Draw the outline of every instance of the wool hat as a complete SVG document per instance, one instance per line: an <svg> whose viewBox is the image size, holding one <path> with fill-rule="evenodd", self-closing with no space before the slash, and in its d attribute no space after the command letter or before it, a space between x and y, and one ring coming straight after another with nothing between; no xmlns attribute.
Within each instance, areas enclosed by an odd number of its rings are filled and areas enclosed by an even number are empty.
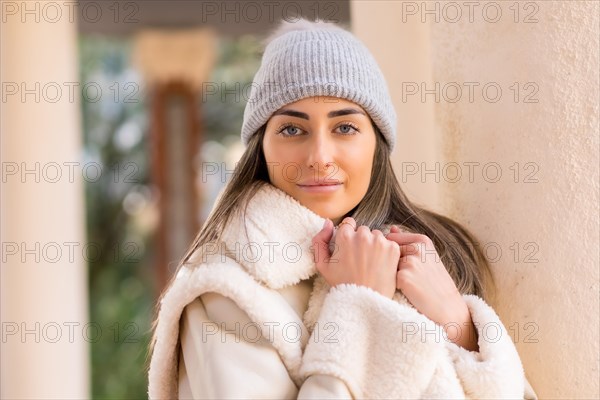
<svg viewBox="0 0 600 400"><path fill-rule="evenodd" d="M345 99L360 105L366 111L382 133L389 145L391 153L395 145L397 118L384 76L374 58L366 46L347 30L333 23L318 20L314 21L300 19L295 22L283 21L267 39L260 66L253 80L248 101L245 108L241 135L243 144L247 145L250 138L261 126L267 122L273 113L285 105L307 97L318 96L331 96Z"/></svg>

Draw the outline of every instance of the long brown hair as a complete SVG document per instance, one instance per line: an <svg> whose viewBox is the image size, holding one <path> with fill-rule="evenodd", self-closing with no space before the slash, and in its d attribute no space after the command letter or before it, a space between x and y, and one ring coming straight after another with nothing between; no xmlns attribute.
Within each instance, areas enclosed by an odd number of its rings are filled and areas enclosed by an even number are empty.
<svg viewBox="0 0 600 400"><path fill-rule="evenodd" d="M345 215L354 218L358 225L365 225L371 229L381 229L384 225L397 224L409 231L425 235L431 239L439 256L455 283L461 294L474 294L488 300L494 293L494 283L489 264L480 246L470 232L456 221L415 204L406 197L399 184L390 161L388 144L378 128L374 125L377 141L369 187L366 194L359 204ZM266 123L251 137L244 153L234 169L231 179L226 185L216 202L209 216L186 253L179 263L176 271L160 297L164 296L171 286L180 268L196 268L199 263L189 260L193 253L201 254L206 243L218 243L224 227L232 214L244 210L249 200L263 184L270 182L262 145ZM149 348L151 355L156 341L156 327L158 320L154 319L153 328L154 333ZM155 313L158 315L160 301L157 301Z"/></svg>

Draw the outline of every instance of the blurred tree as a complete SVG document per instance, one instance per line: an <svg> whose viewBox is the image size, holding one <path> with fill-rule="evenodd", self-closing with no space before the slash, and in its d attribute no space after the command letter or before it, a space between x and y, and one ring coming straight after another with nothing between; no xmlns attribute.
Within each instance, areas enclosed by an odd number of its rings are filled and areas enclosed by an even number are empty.
<svg viewBox="0 0 600 400"><path fill-rule="evenodd" d="M136 222L143 210L151 204L151 191L148 184L145 132L145 105L138 76L128 66L128 43L124 40L82 36L80 40L80 66L82 94L81 102L84 133L85 186L88 240L93 251L89 252L90 323L96 328L96 336L91 340L92 370L92 398L146 398L146 379L141 368L145 360L153 299L147 287L152 286L152 271L146 268L152 255L148 243L151 233Z"/></svg>
<svg viewBox="0 0 600 400"><path fill-rule="evenodd" d="M157 216L155 206L156 195L150 180L149 171L147 106L141 78L130 65L131 42L128 38L80 35L80 56L81 107L83 115L85 182L89 272L90 316L89 334L92 358L92 394L95 399L122 399L147 398L147 379L145 364L155 303L152 239ZM207 86L206 94L199 98L206 141L221 142L239 134L252 78L260 63L260 49L259 38L247 35L239 38L221 38L219 42L219 61Z"/></svg>

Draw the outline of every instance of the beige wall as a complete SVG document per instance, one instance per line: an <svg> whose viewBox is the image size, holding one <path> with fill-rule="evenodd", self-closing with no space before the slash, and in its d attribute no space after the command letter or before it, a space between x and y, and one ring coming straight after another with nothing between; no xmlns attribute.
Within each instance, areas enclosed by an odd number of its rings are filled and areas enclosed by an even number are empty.
<svg viewBox="0 0 600 400"><path fill-rule="evenodd" d="M23 15L26 22L22 22L20 12L10 16L6 13L1 30L3 100L1 104L2 170L1 228L2 232L1 303L2 332L1 357L1 397L7 399L33 398L89 399L89 342L83 335L94 338L94 329L85 332L87 320L87 265L83 257L85 217L83 203L82 164L79 160L81 145L79 111L79 88L70 100L68 85L78 81L76 27L65 18L51 23L33 14ZM30 10L41 9L42 2L27 2ZM24 2L11 2L12 6L21 7ZM31 91L23 99L22 89ZM58 96L57 86L62 89L62 95ZM62 9L63 16L68 15L68 10ZM21 175L25 169L33 172ZM74 172L72 181L68 171ZM105 326L103 334L110 334Z"/></svg>
<svg viewBox="0 0 600 400"><path fill-rule="evenodd" d="M439 159L442 150L438 144L439 138L436 132L434 119L435 111L434 103L402 102L402 92L396 89L401 88L404 81L425 82L432 82L431 35L429 26L416 21L409 21L403 24L398 24L398 2L378 1L351 1L352 29L368 46L372 51L384 73L398 114L398 135L392 163L402 186L414 201L438 211L444 211L440 185L433 180L422 181L413 175L421 162L434 163ZM381 40L382 37L394 37L390 40Z"/></svg>
<svg viewBox="0 0 600 400"><path fill-rule="evenodd" d="M422 2L382 1L352 1L352 25L376 55L390 83L399 116L400 146L394 154L398 175L422 156L427 168L434 171L435 161L440 162L439 184L434 174L409 176L401 183L411 198L422 200L465 224L488 249L500 294L494 305L515 341L531 384L541 398L600 398L598 377L599 369L598 182L599 4L595 2L553 2L519 3L519 14L515 23L514 2L477 2L471 23L467 7L461 6L462 16L457 22L450 22L457 14L443 2L427 2L429 11L439 7L439 23L434 20L436 14L423 14ZM425 89L434 89L433 82L440 82L439 103L429 94L422 103L420 96L421 82L426 82ZM403 82L419 84L419 93L402 99ZM463 90L460 99L452 87L449 83L454 81ZM468 85L474 86L473 102L469 101ZM495 23L495 5L501 7L501 15ZM496 87L502 89L502 96L494 103ZM487 98L481 91L487 83ZM533 20L529 23L523 22L527 15ZM515 97L517 81L520 93Z"/></svg>

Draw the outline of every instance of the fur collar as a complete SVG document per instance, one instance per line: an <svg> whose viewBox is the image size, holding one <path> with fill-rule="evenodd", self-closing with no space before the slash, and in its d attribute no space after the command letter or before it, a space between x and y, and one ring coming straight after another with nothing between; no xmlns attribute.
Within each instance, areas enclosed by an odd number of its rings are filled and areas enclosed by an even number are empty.
<svg viewBox="0 0 600 400"><path fill-rule="evenodd" d="M479 353L470 352L451 344L447 346L438 341L422 340L423 336L417 335L409 342L388 343L384 339L400 333L408 320L420 327L426 335L441 329L414 309L399 290L392 300L409 307L391 308L392 303L371 291L347 285L341 290L332 290L316 270L311 253L311 239L322 227L324 220L290 196L270 184L263 185L249 203L246 216L234 216L224 231L223 240L228 254L214 253L193 267L182 268L161 301L156 330L156 342L150 363L148 395L150 399L178 398L178 349L180 316L185 306L206 292L217 292L235 301L258 326L277 351L296 385L300 388L306 376L315 373L343 376L359 397L378 398L383 392L396 398L414 392L416 382L422 387L425 398L464 398L463 387L475 398L515 398L523 393L521 364L516 350L495 312L476 296L466 295L465 300L478 327L492 323L501 328L501 341L488 343L479 327ZM300 318L277 289L294 284L314 276L313 288L305 314ZM356 352L336 352L335 344L309 340L312 331L323 327L315 325L321 315L326 320L346 324L339 346L357 348ZM282 331L289 322L302 327L299 341L286 340ZM324 302L329 292L334 298L334 303ZM271 331L272 321L280 322ZM382 335L383 340L375 340L374 335Z"/></svg>
<svg viewBox="0 0 600 400"><path fill-rule="evenodd" d="M205 292L218 292L232 299L260 326L267 326L266 321L290 322L299 323L305 327L298 342L282 340L285 335L276 334L271 338L273 346L277 349L293 380L300 386L303 379L299 371L303 352L318 318L323 304L330 287L317 271L313 260L312 239L322 228L325 218L318 215L281 190L269 183L261 186L249 201L245 217L242 212L232 216L222 233L220 249L207 249L202 259L197 258L201 252L192 254L190 260L194 266L180 269L172 285L161 300L156 331L156 342L149 369L149 398L177 398L177 352L180 316L186 305ZM315 278L307 309L301 321L277 290L300 282L311 277ZM265 337L270 337L270 331L264 330ZM384 234L390 230L385 226Z"/></svg>
<svg viewBox="0 0 600 400"><path fill-rule="evenodd" d="M309 278L317 272L313 259L311 239L322 229L325 219L303 205L290 195L269 183L264 183L249 201L245 217L241 213L233 216L222 233L222 240L225 247L224 251L238 262L253 277L271 289L279 289Z"/></svg>
<svg viewBox="0 0 600 400"><path fill-rule="evenodd" d="M257 280L273 290L296 284L302 280L314 277L313 289L303 321L310 333L318 318L321 307L330 287L323 277L317 273L312 250L312 239L321 229L326 219L318 215L285 192L269 183L265 183L249 201L246 216L234 215L221 235L225 247L219 250L230 256L252 276ZM394 300L405 304L409 304L405 297L397 290ZM385 225L381 230L386 235L389 231L390 225Z"/></svg>

